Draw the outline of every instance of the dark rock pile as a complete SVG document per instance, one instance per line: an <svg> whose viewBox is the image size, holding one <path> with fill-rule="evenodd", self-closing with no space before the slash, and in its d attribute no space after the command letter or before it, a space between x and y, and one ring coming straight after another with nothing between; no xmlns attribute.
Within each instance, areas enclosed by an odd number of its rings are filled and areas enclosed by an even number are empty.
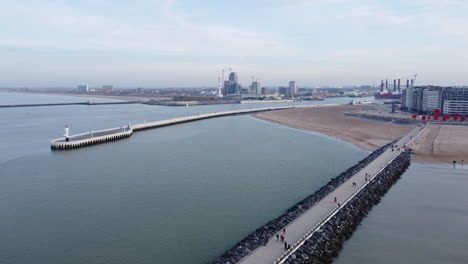
<svg viewBox="0 0 468 264"><path fill-rule="evenodd" d="M362 220L374 206L380 202L380 199L401 176L406 170L410 164L410 151L406 151L401 154L389 165L371 182L351 200L331 219L317 231L294 253L283 263L292 264L315 263L332 263L333 258L337 256L342 247L343 242L351 237L352 234Z"/></svg>
<svg viewBox="0 0 468 264"><path fill-rule="evenodd" d="M222 255L210 263L216 264L235 263L259 246L264 244L268 239L274 236L277 232L281 230L287 225L330 193L347 180L366 166L384 152L387 147L394 144L395 140L380 148L371 153L370 155L360 161L355 165L336 177L331 179L328 183L313 194L307 197L289 209L283 214L277 218L269 222L262 227L256 230Z"/></svg>

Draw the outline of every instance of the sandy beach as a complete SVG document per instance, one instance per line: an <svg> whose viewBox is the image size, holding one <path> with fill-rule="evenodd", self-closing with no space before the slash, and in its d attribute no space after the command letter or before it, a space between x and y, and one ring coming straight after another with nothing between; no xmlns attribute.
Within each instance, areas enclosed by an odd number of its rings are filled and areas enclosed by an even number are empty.
<svg viewBox="0 0 468 264"><path fill-rule="evenodd" d="M344 116L344 112L355 111L363 108L363 106L343 105L337 106L329 106L305 108L291 109L260 113L253 116L260 119L273 122L295 128L318 132L350 142L363 149L371 151L391 141L408 133L417 126L414 124L401 124L385 121L372 120L349 116ZM411 146L415 150L414 161L422 163L449 163L455 160L461 161L463 159L468 162L468 141L464 140L468 132L468 126L440 125L430 125L417 140L414 141Z"/></svg>
<svg viewBox="0 0 468 264"><path fill-rule="evenodd" d="M429 124L428 126L418 138L414 140L410 147L415 151L414 161L421 163L452 163L455 159L458 163L462 160L468 163L468 140L466 140L468 133L468 126L456 125L451 125Z"/></svg>

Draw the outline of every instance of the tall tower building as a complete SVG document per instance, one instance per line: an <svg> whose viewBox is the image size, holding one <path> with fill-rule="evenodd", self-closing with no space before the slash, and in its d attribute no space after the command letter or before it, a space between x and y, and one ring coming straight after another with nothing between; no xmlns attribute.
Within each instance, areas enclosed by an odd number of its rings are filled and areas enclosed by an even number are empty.
<svg viewBox="0 0 468 264"><path fill-rule="evenodd" d="M292 95L296 95L297 94L297 90L296 83L295 81L290 81L289 84L289 88Z"/></svg>
<svg viewBox="0 0 468 264"><path fill-rule="evenodd" d="M411 79L411 83L410 85L408 79L407 81L406 104L406 105L409 110L412 110L414 107L413 103L414 99L413 100L414 94L414 86L413 88L414 83L413 79Z"/></svg>
<svg viewBox="0 0 468 264"><path fill-rule="evenodd" d="M238 80L237 73L235 72L231 72L229 76L229 80L225 82L224 94L227 95L236 95L240 94L240 85L238 84Z"/></svg>
<svg viewBox="0 0 468 264"><path fill-rule="evenodd" d="M77 88L78 91L83 92L89 92L89 88L88 85L78 85Z"/></svg>
<svg viewBox="0 0 468 264"><path fill-rule="evenodd" d="M231 72L229 76L229 81L233 83L238 83L238 77L236 72Z"/></svg>
<svg viewBox="0 0 468 264"><path fill-rule="evenodd" d="M252 93L257 94L262 94L261 82L257 80L258 81L253 81L251 86L252 88Z"/></svg>

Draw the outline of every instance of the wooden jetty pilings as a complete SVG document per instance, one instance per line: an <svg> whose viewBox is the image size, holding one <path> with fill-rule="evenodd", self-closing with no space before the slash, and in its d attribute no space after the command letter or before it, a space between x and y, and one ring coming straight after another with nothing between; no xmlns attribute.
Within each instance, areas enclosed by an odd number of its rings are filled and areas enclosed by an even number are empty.
<svg viewBox="0 0 468 264"><path fill-rule="evenodd" d="M282 107L271 107L252 109L228 111L203 114L160 121L148 122L131 126L118 128L114 128L96 131L79 134L68 137L68 140L64 137L57 139L51 141L51 150L69 150L117 140L129 137L135 132L144 130L173 125L190 122L206 119L227 116L249 114L260 112L302 107L306 106L284 106Z"/></svg>
<svg viewBox="0 0 468 264"><path fill-rule="evenodd" d="M75 135L68 138L68 141L65 137L58 139L51 141L51 150L66 150L75 149L88 146L93 145L114 141L130 137L133 133L133 129L130 127L123 127L121 128L115 128L96 131L89 132Z"/></svg>

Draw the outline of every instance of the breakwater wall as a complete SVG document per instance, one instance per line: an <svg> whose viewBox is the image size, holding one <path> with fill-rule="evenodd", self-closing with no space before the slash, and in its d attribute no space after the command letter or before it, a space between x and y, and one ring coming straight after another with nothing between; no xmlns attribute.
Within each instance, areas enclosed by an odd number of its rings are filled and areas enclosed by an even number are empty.
<svg viewBox="0 0 468 264"><path fill-rule="evenodd" d="M0 105L0 108L6 108L25 107L31 107L50 106L56 106L75 105L106 105L125 104L133 104L142 103L137 101L113 102L97 102L99 103L93 102L88 102L90 101L86 102L66 103L56 103L36 104L20 104L4 105Z"/></svg>
<svg viewBox="0 0 468 264"><path fill-rule="evenodd" d="M114 128L79 134L70 136L67 142L65 137L57 139L51 141L51 150L69 150L104 143L113 141L120 139L130 137L135 132L167 126L190 122L219 117L257 113L258 112L270 111L294 108L290 106L285 106L283 107L272 107L252 109L228 111L203 114L160 121L148 122L131 126L126 131L122 131L121 128Z"/></svg>
<svg viewBox="0 0 468 264"><path fill-rule="evenodd" d="M373 180L363 188L360 192L344 205L340 208L338 212L319 229L313 233L311 237L304 242L304 244L281 263L291 264L308 263L331 263L342 248L344 241L350 238L362 220L374 206L378 204L380 200L387 192L400 178L410 165L411 157L410 151L406 150L397 157L379 173L375 176Z"/></svg>
<svg viewBox="0 0 468 264"><path fill-rule="evenodd" d="M421 123L421 120L417 120L410 118L398 116L382 115L372 114L368 113L352 112L346 112L345 115L352 116L369 119L376 120L393 121L397 121L415 123Z"/></svg>
<svg viewBox="0 0 468 264"><path fill-rule="evenodd" d="M260 112L279 110L293 108L295 107L270 107L268 108L261 108L255 109L239 110L219 112L203 114L192 116L177 118L169 120L158 121L135 125L133 127L134 131L138 131L156 128L161 127L178 124L190 122L219 117L236 115L249 114Z"/></svg>
<svg viewBox="0 0 468 264"><path fill-rule="evenodd" d="M291 222L310 208L314 206L318 202L355 174L361 170L373 161L385 151L390 146L394 144L395 140L369 154L368 156L360 161L355 165L331 180L317 191L304 199L290 208L283 214L259 228L242 240L234 245L233 247L211 262L213 264L236 263L256 248L262 245Z"/></svg>
<svg viewBox="0 0 468 264"><path fill-rule="evenodd" d="M411 117L406 117L387 115L381 115L368 113L352 112L345 112L344 115L352 116L357 117L373 120L394 121L398 121L403 123L424 124L429 124L452 125L468 125L468 122L465 122L461 120L456 121L452 119L451 120L443 121L431 119L421 120L420 118L416 119L410 118Z"/></svg>

